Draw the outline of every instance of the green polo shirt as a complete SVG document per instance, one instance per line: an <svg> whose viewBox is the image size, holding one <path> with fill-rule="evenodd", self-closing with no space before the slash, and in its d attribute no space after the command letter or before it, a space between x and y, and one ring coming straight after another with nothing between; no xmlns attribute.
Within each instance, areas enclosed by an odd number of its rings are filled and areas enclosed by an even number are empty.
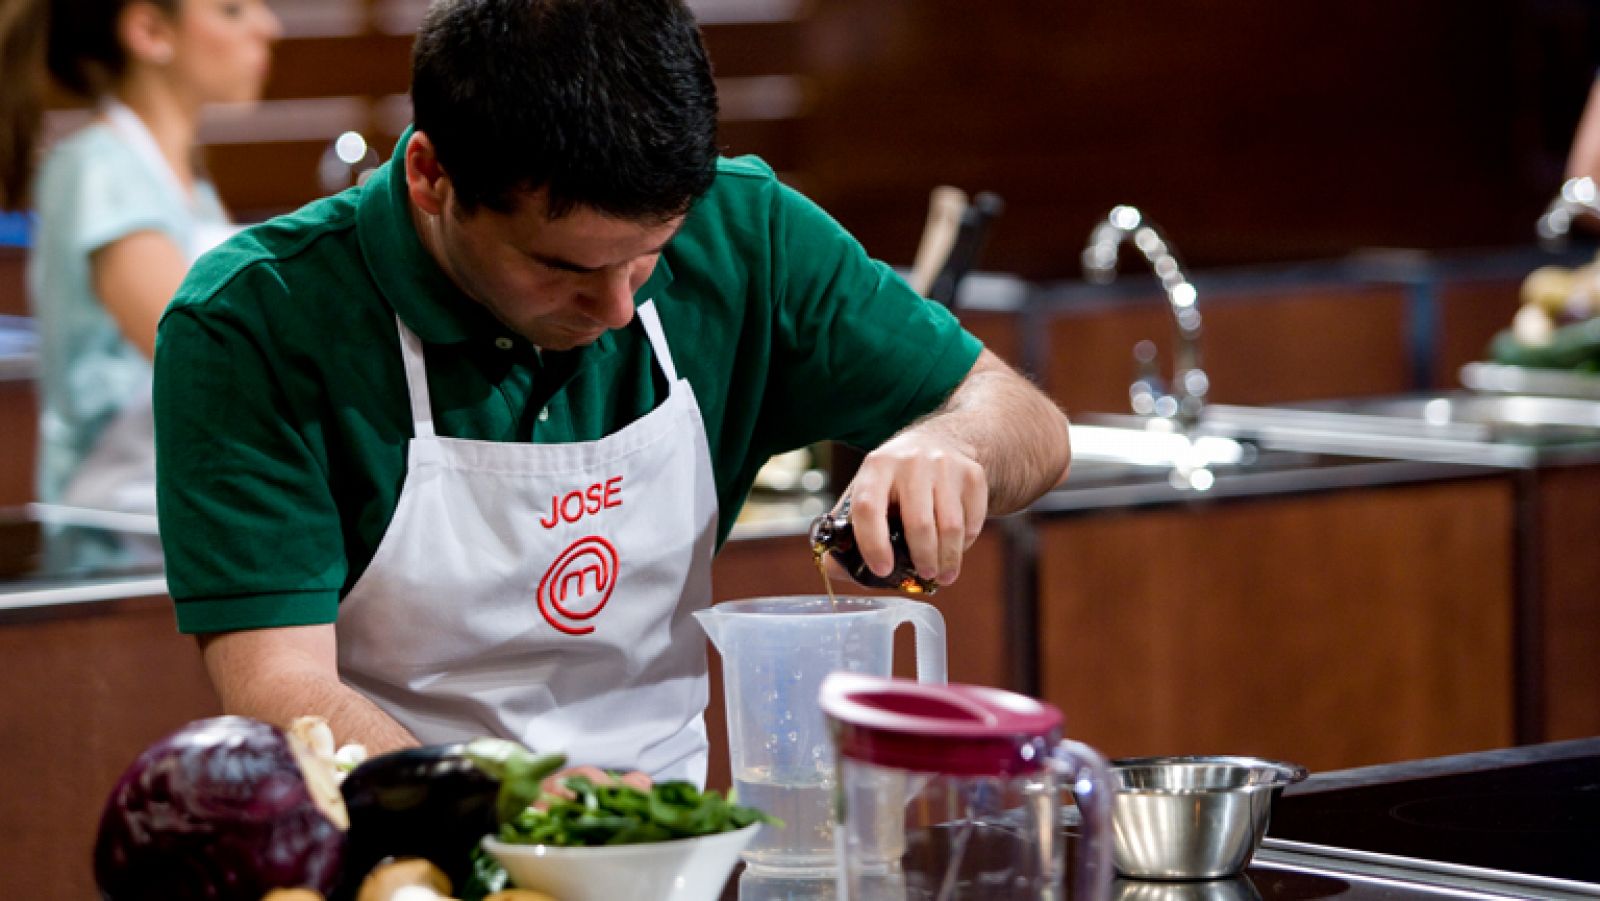
<svg viewBox="0 0 1600 901"><path fill-rule="evenodd" d="M409 215L403 167L389 164L365 184L245 231L197 262L161 322L154 365L160 519L169 586L181 631L193 633L334 622L340 600L362 575L391 519L405 479L407 443L413 432L395 315L423 340L437 431L442 435L473 440L554 443L594 440L618 430L665 400L667 388L638 320L582 349L541 354L460 291L422 248ZM831 438L870 448L941 403L972 366L982 346L941 307L920 298L816 206L778 182L764 162L744 157L720 162L714 186L693 208L636 300L654 299L679 374L690 382L704 418L719 504L719 547L762 465L771 455Z"/></svg>

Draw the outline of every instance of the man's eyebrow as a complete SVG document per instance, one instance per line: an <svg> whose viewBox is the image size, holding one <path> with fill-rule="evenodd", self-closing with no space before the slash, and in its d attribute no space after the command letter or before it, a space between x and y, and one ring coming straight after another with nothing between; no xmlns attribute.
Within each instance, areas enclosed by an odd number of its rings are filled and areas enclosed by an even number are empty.
<svg viewBox="0 0 1600 901"><path fill-rule="evenodd" d="M596 272L600 267L589 267L561 257L535 252L529 252L527 256L546 266L558 270L581 274ZM677 235L682 226L665 240L655 247L646 251L638 256L648 256L661 253Z"/></svg>
<svg viewBox="0 0 1600 901"><path fill-rule="evenodd" d="M598 270L565 259L536 252L530 252L528 256L549 268L576 273L589 273Z"/></svg>

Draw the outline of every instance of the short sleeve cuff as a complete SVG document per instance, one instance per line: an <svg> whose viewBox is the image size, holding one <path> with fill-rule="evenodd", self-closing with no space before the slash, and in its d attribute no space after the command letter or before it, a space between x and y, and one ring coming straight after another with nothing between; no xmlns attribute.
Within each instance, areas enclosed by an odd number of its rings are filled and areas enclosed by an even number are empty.
<svg viewBox="0 0 1600 901"><path fill-rule="evenodd" d="M329 624L337 620L338 600L336 592L289 592L285 593L185 599L174 599L179 632L187 634L200 634L262 628Z"/></svg>

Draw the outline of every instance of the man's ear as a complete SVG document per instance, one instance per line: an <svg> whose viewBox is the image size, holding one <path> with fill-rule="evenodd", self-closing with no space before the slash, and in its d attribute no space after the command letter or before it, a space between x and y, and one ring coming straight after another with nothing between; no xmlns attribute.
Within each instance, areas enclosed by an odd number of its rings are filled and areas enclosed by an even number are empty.
<svg viewBox="0 0 1600 901"><path fill-rule="evenodd" d="M155 66L163 66L172 62L176 51L177 28L172 16L154 4L143 0L136 0L123 7L117 21L118 38L131 60Z"/></svg>
<svg viewBox="0 0 1600 901"><path fill-rule="evenodd" d="M407 143L404 153L405 168L409 198L416 208L431 215L440 215L446 207L452 187L449 177L444 171L438 160L434 147L426 134L420 131L414 131Z"/></svg>

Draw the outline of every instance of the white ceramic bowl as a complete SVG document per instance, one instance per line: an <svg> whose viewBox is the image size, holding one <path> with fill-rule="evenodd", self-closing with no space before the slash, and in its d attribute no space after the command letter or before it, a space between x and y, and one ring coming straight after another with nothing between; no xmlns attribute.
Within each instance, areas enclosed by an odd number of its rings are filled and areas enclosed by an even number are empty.
<svg viewBox="0 0 1600 901"><path fill-rule="evenodd" d="M740 854L762 826L758 823L736 831L671 841L599 847L564 847L503 843L493 836L486 836L481 843L506 870L514 886L546 892L561 901L618 901L635 898L668 901L714 901L719 897Z"/></svg>

